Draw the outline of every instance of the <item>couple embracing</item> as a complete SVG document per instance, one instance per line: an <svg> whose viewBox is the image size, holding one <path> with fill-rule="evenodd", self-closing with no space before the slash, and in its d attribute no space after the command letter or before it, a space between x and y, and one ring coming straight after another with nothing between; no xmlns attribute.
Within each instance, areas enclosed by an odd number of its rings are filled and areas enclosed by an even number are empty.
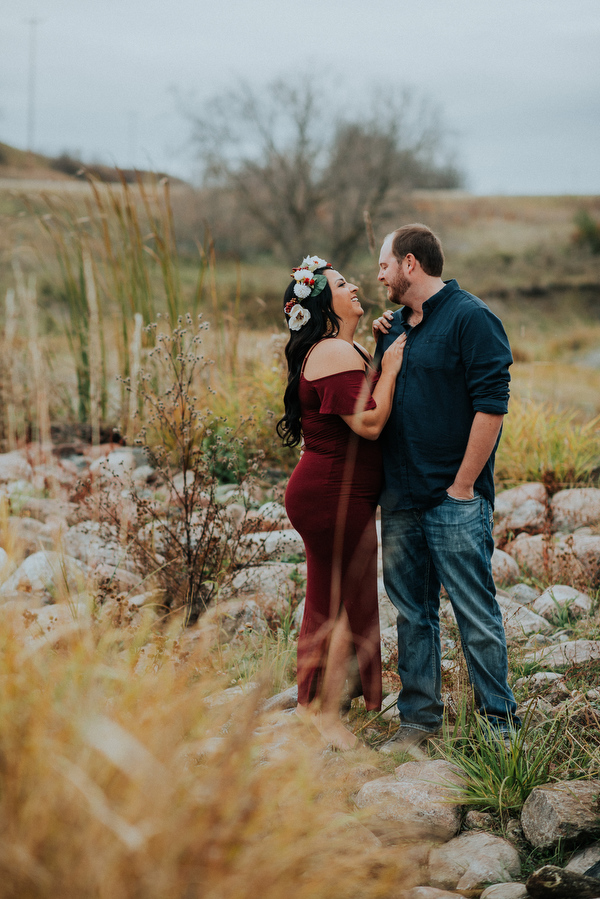
<svg viewBox="0 0 600 899"><path fill-rule="evenodd" d="M387 288L388 300L402 308L385 312L372 324L377 346L374 360L353 338L363 311L356 288L321 257L307 257L294 272L283 302L291 336L286 347L288 382L278 432L287 446L302 444L303 452L286 490L287 515L304 540L307 557L307 587L305 609L298 644L298 713L315 725L327 742L342 750L352 748L358 740L339 717L346 683L350 682L350 696L363 695L368 711L381 708L382 690L377 584L376 505L380 503L385 591L397 610L400 727L381 751L407 751L439 732L442 722L439 604L442 584L454 609L475 701L492 737L505 738L518 723L514 698L509 686L506 641L492 575L494 480L494 456L508 402L511 352L502 324L481 300L461 289L456 281L442 281L444 258L440 242L429 228L417 224L404 226L385 237L379 261L379 279Z"/></svg>

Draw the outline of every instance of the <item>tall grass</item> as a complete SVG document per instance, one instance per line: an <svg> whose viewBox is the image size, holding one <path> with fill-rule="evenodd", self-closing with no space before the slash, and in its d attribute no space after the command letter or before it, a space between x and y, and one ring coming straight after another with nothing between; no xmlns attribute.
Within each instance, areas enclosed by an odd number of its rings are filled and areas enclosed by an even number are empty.
<svg viewBox="0 0 600 899"><path fill-rule="evenodd" d="M543 481L552 490L579 484L591 484L597 477L600 466L600 416L584 422L579 420L576 410L559 411L546 404L516 399L511 400L510 410L505 419L503 433L496 457L496 478L507 486L529 481Z"/></svg>
<svg viewBox="0 0 600 899"><path fill-rule="evenodd" d="M173 328L182 314L197 311L209 262L207 252L199 245L196 284L191 292L182 285L170 198L169 185L166 179L148 184L139 178L136 185L130 185L123 176L118 186L106 186L89 179L91 194L85 201L86 214L82 216L80 206L73 198L42 194L47 213L37 216L50 241L59 268L62 294L67 310L66 330L77 371L79 421L87 422L97 394L101 399L101 417L106 418L108 393L105 345L117 342L118 376L129 378L131 330L137 315L141 315L144 326L156 320L158 312L164 312ZM123 391L121 397L122 427L129 430L129 405ZM102 358L98 364L96 344L101 348ZM101 377L101 385L96 384L96 373ZM106 316L100 315L99 310L106 310Z"/></svg>
<svg viewBox="0 0 600 899"><path fill-rule="evenodd" d="M37 627L5 615L0 622L0 805L3 827L0 867L3 897L29 899L53 896L101 899L204 897L208 899L279 899L283 894L305 899L383 899L404 886L405 867L401 851L382 848L347 811L336 775L302 729L292 723L266 730L257 711L261 693L260 687L231 705L214 703L224 684L201 632L196 640L182 641L177 630L159 636L148 622L136 629L113 629L109 623L81 624L60 641L27 642L26 635Z"/></svg>

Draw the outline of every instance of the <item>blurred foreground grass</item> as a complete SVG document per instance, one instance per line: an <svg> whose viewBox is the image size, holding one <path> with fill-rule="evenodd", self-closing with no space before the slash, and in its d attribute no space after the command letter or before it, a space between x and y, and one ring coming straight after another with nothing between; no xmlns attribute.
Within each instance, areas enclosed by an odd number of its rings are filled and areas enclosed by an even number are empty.
<svg viewBox="0 0 600 899"><path fill-rule="evenodd" d="M0 619L0 807L3 825L0 853L1 895L21 899L40 897L157 897L213 897L217 899L279 899L283 894L313 899L390 896L406 882L402 852L383 848L350 811L340 787L340 774L293 716L274 722L256 715L259 701L270 689L266 665L260 682L228 704L218 702L230 680L227 657L211 650L209 636L199 631L186 640L174 624L168 632L148 620L134 629L84 621L37 638L35 618L20 613Z"/></svg>

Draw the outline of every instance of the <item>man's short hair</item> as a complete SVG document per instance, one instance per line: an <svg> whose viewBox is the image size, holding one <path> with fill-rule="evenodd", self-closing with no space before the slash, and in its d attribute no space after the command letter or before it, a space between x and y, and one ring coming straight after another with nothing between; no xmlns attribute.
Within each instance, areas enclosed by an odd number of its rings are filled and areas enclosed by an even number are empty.
<svg viewBox="0 0 600 899"><path fill-rule="evenodd" d="M440 240L426 225L415 223L403 226L392 232L392 252L399 262L409 253L413 254L420 264L424 272L428 275L441 278L444 262L444 257Z"/></svg>

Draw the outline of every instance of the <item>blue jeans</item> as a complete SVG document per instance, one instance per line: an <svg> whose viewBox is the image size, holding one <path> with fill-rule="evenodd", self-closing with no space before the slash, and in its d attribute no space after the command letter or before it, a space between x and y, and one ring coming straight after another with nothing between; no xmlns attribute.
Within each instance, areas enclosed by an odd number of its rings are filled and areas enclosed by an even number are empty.
<svg viewBox="0 0 600 899"><path fill-rule="evenodd" d="M493 517L490 502L477 494L473 500L458 500L448 496L440 505L426 510L382 511L382 532L384 579L387 594L398 611L398 670L402 683L398 704L402 723L413 725L430 732L436 732L441 725L443 712L441 697L441 656L439 614L440 586L444 585L455 613L472 688L480 712L486 716L492 726L502 729L521 723L515 715L516 703L507 682L508 670L506 640L500 609L496 600L491 564L494 546L492 537Z"/></svg>

